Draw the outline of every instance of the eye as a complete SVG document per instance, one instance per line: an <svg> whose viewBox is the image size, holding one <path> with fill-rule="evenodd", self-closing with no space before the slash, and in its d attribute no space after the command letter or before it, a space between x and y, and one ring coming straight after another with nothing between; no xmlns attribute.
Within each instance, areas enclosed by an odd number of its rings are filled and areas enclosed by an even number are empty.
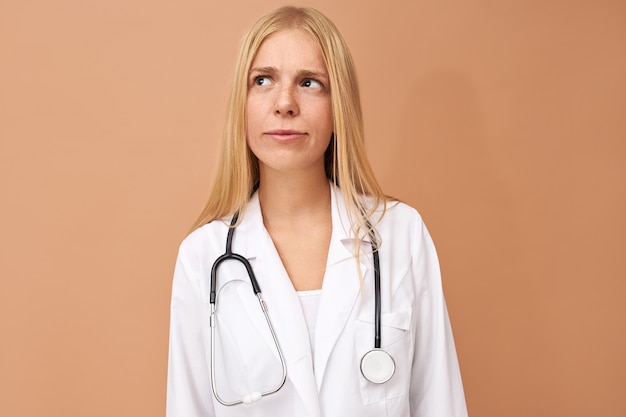
<svg viewBox="0 0 626 417"><path fill-rule="evenodd" d="M314 79L305 79L302 84L303 87L312 88L321 88L323 87L322 84L318 81Z"/></svg>
<svg viewBox="0 0 626 417"><path fill-rule="evenodd" d="M258 76L254 78L254 84L258 86L267 86L272 85L272 83L270 78L266 76Z"/></svg>

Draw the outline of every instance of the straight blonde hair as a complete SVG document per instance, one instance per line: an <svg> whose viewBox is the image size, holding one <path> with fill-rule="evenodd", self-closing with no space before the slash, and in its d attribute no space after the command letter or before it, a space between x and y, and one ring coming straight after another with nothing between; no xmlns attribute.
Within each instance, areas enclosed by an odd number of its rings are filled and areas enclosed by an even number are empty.
<svg viewBox="0 0 626 417"><path fill-rule="evenodd" d="M333 137L325 154L325 168L327 177L340 188L344 196L352 233L356 239L370 234L382 215L372 222L373 214L382 203L384 213L387 198L376 180L366 156L362 111L355 67L348 47L336 26L322 13L312 8L286 6L268 13L256 22L245 38L238 57L230 96L215 180L207 203L193 226L193 230L212 221L244 210L255 186L259 181L259 167L258 160L247 145L245 105L247 96L249 71L256 54L264 40L278 31L289 29L299 29L308 32L318 44L322 52L329 76L334 128Z"/></svg>

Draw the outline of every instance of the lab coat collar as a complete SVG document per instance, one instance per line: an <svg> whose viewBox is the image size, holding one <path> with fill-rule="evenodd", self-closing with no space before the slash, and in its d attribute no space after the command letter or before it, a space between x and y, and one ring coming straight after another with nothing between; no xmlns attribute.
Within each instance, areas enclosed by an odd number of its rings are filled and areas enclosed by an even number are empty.
<svg viewBox="0 0 626 417"><path fill-rule="evenodd" d="M258 238L264 238L267 233L264 227L258 192L255 192L251 197L244 211L240 213L241 223L237 226L235 236L233 240L233 252L243 254L251 263L254 267L254 262L259 252L264 246L263 242ZM246 236L246 238L238 238L238 236ZM229 217L228 224L232 221Z"/></svg>
<svg viewBox="0 0 626 417"><path fill-rule="evenodd" d="M269 234L263 224L261 209L257 192L252 196L235 235L246 238L233 239L233 250L247 257L255 270L272 321L287 364L287 376L300 396L307 408L310 416L317 417L321 415L318 395L329 358L339 336L345 327L359 294L360 284L359 276L364 276L366 268L362 258L357 264L354 254L354 248L362 246L363 242L357 241L350 236L350 226L343 196L339 188L331 184L332 232L315 333L315 358L312 357L307 327L298 296L284 267ZM268 338L267 342L273 346L274 341Z"/></svg>
<svg viewBox="0 0 626 417"><path fill-rule="evenodd" d="M351 235L349 218L343 195L338 186L330 182L332 213L332 235L327 262L328 266L334 265L347 259L354 259L354 248L363 245L369 245L369 241L365 239L356 240ZM251 197L243 213L241 222L237 229L237 233L253 237L265 236L270 237L264 226L258 193L256 191ZM253 260L257 257L260 251L267 249L265 244L251 238L239 240L235 239L233 243L233 250Z"/></svg>

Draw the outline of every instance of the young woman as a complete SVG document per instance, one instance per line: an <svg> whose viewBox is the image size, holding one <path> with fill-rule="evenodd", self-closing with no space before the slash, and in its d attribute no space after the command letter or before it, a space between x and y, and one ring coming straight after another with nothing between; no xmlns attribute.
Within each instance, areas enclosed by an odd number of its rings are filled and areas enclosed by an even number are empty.
<svg viewBox="0 0 626 417"><path fill-rule="evenodd" d="M362 116L355 70L346 43L330 20L314 9L286 7L271 12L256 23L247 36L238 59L216 180L207 204L190 235L181 244L173 283L167 409L167 417L250 416L346 417L391 416L451 417L468 415L434 247L418 212L402 203L388 199L381 190L365 157Z"/></svg>

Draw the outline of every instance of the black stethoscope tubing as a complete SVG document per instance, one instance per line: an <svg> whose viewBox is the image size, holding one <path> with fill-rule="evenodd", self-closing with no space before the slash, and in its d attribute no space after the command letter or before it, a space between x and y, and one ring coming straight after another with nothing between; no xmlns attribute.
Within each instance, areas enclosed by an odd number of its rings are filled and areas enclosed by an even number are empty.
<svg viewBox="0 0 626 417"><path fill-rule="evenodd" d="M216 290L217 268L223 261L230 260L237 260L245 266L255 295L261 294L261 290L251 266L246 258L238 254L232 252L232 243L235 226L239 216L239 212L236 212L233 217L227 235L225 253L216 259L211 270L211 278L210 301L211 304L215 304L216 298Z"/></svg>
<svg viewBox="0 0 626 417"><path fill-rule="evenodd" d="M374 279L375 313L375 326L374 349L380 349L381 345L381 298L380 266L378 245L375 233L370 223L366 221L366 225L370 231L370 240L372 251L374 270Z"/></svg>
<svg viewBox="0 0 626 417"><path fill-rule="evenodd" d="M235 260L243 264L246 269L254 293L258 298L277 347L283 368L283 375L281 383L275 388L263 393L252 393L240 400L228 402L220 398L215 387L215 380L214 365L211 370L212 390L217 400L224 405L233 405L254 402L263 396L275 393L284 385L286 378L286 371L284 359L280 346L267 312L267 308L261 294L261 290L251 265L245 257L232 251L232 242L237 221L239 217L239 212L235 212L231 221L227 235L225 253L218 257L211 268L210 303L212 307L211 318L211 340L214 345L215 315L215 310L217 287L217 271L220 264L228 260ZM364 377L373 383L383 383L389 380L395 371L395 364L392 357L386 352L381 349L381 293L380 264L377 239L373 228L367 219L366 224L369 232L374 268L374 292L375 302L374 311L375 315L374 322L374 349L366 353L361 360L361 371ZM376 372L375 367L385 370L382 374ZM214 347L212 347L211 358L214 363Z"/></svg>

